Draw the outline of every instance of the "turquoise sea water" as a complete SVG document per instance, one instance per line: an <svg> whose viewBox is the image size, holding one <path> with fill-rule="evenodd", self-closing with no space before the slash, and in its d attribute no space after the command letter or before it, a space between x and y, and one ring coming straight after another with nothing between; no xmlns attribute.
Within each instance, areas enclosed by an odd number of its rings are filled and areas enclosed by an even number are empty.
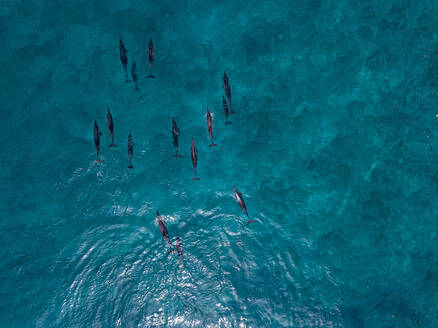
<svg viewBox="0 0 438 328"><path fill-rule="evenodd" d="M437 234L438 162L438 4L433 1L327 1L323 0L279 1L7 1L0 6L1 66L0 126L2 134L0 186L0 327L437 327L438 317L438 238ZM154 217L157 209L162 215L173 242L178 234L183 245L184 268L180 268L177 254L170 254ZM125 80L118 49L119 36L128 50L129 70L133 59L137 63L140 92ZM227 70L236 114L229 117L233 124L226 126L222 105L222 71ZM93 120L102 129L101 154L104 163L94 164ZM247 218L232 196L233 185L242 192L251 218L257 221L246 227ZM173 115L179 125L181 159L175 159L171 132ZM213 114L216 147L210 148L205 116L207 105ZM154 79L148 79L147 46L151 37L155 45ZM193 137L198 147L198 181L194 181L189 147ZM109 106L113 116L116 148L108 148L110 141L105 115ZM134 170L128 170L127 137L132 132L134 143Z"/></svg>

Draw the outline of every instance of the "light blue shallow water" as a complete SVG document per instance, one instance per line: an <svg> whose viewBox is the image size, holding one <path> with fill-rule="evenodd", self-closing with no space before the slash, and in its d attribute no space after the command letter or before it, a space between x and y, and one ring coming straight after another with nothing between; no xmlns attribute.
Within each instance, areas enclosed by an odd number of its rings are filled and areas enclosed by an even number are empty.
<svg viewBox="0 0 438 328"><path fill-rule="evenodd" d="M0 197L0 327L436 327L438 318L437 155L438 20L437 3L432 1L259 1L7 1L0 6L1 65L0 127L2 131ZM178 233L183 244L185 268L179 267L177 254L169 255L155 219L155 211L160 210L173 241ZM136 92L132 83L125 83L118 51L119 36L124 40L130 62L137 61L140 91ZM229 117L233 123L226 127L222 106L222 71L228 72L236 115ZM93 124L96 119L102 131L101 164L94 164ZM173 159L171 116L179 124L182 159ZM233 185L243 193L250 216L257 222L246 227L246 216L232 197ZM155 41L154 79L145 79L148 72L146 51L149 37ZM215 148L209 148L205 114L208 105L214 116ZM197 144L199 181L194 182L189 150L192 136ZM112 110L117 148L107 149L110 141L106 123L107 106ZM127 138L130 131L135 141L133 170L128 170Z"/></svg>

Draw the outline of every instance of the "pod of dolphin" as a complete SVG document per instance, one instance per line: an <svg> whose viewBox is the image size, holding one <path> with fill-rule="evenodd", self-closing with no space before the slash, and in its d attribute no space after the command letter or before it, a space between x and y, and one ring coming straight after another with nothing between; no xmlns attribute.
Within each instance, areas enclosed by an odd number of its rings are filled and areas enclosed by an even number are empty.
<svg viewBox="0 0 438 328"><path fill-rule="evenodd" d="M232 124L229 120L229 115L237 112L232 110L231 99L231 89L226 72L224 70L223 85L225 95L222 100L226 120L225 125ZM170 240L167 228L158 211L156 218L160 230L164 239L171 249L168 254L172 254L175 250ZM120 37L119 42L120 59L126 76L126 82L130 82L128 74L128 62L127 51ZM176 152L173 157L178 158L182 157L178 151L179 128L177 126L174 116L172 119L172 128L173 144ZM95 119L94 126L94 140L97 154L96 163L103 161L99 158L100 148L100 137L102 134ZM197 149L192 137L191 148L191 157L194 170L194 176L191 180L201 180L197 175L197 160L198 162ZM152 71L154 55L154 51L152 39L151 38L148 47L148 54L149 74L146 78L154 78ZM111 139L110 148L118 146L114 144L114 127L113 120L109 107L107 113L107 124ZM207 106L207 128L211 141L209 147L218 146L213 141L213 119ZM249 219L249 216L242 194L233 186L234 198ZM128 147L129 169L133 169L132 161L134 144L131 133L129 133L128 140ZM131 65L131 76L135 86L135 90L138 91L138 79L136 63L134 60ZM183 265L182 256L182 244L177 234L176 241L176 250L179 256L181 265ZM247 224L254 222L254 220L248 220Z"/></svg>

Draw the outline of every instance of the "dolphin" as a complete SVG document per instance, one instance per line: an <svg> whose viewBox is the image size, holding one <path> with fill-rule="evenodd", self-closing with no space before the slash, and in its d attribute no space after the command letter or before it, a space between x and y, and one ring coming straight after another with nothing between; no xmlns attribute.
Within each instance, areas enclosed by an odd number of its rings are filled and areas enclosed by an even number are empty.
<svg viewBox="0 0 438 328"><path fill-rule="evenodd" d="M110 112L110 110L108 107L107 116L107 123L111 138L111 143L109 147L116 147L113 140L113 121L112 116Z"/></svg>
<svg viewBox="0 0 438 328"><path fill-rule="evenodd" d="M177 250L179 257L181 265L184 266L183 264L182 253L182 243L181 243L178 235L177 234L176 240L176 244Z"/></svg>
<svg viewBox="0 0 438 328"><path fill-rule="evenodd" d="M119 42L120 58L123 65L126 77L126 81L124 82L129 82L127 67L128 63L127 55L127 51L123 43L121 38L120 37Z"/></svg>
<svg viewBox="0 0 438 328"><path fill-rule="evenodd" d="M246 214L248 218L250 218L249 217L244 200L243 201L242 193L238 192L235 188L236 187L233 187L234 195L234 197L242 209ZM250 220L246 223L249 224L256 221L253 220Z"/></svg>
<svg viewBox="0 0 438 328"><path fill-rule="evenodd" d="M102 134L100 131L96 121L95 119L94 126L94 140L97 153L97 158L95 162L101 162L103 161L99 159L100 143L100 137Z"/></svg>
<svg viewBox="0 0 438 328"><path fill-rule="evenodd" d="M138 82L137 71L136 64L135 60L134 60L131 67L131 72L132 78L135 83L135 90L137 91L139 90L138 86Z"/></svg>
<svg viewBox="0 0 438 328"><path fill-rule="evenodd" d="M223 104L224 112L226 117L226 121L225 125L233 124L231 123L233 122L230 122L228 118L230 113L228 109L228 105L226 101L224 95L223 97Z"/></svg>
<svg viewBox="0 0 438 328"><path fill-rule="evenodd" d="M182 244L180 240L178 235L177 234L176 241L176 250L179 256L180 262L180 264L183 268L184 266L182 256ZM175 250L173 249L171 250L170 250L168 254L170 254L174 252Z"/></svg>
<svg viewBox="0 0 438 328"><path fill-rule="evenodd" d="M218 145L216 144L214 144L213 141L213 126L212 117L208 108L207 106L207 126L208 132L210 136L211 140L211 145L210 143L209 147L216 146Z"/></svg>
<svg viewBox="0 0 438 328"><path fill-rule="evenodd" d="M165 240L170 247L172 247L172 246L170 242L168 231L163 220L162 220L161 216L157 210L156 212L157 216L156 218L158 222L159 228Z"/></svg>
<svg viewBox="0 0 438 328"><path fill-rule="evenodd" d="M132 164L133 150L134 143L132 139L131 133L129 133L128 140L128 153L129 161L130 163L128 167L129 169L134 168Z"/></svg>
<svg viewBox="0 0 438 328"><path fill-rule="evenodd" d="M225 71L224 72L223 81L223 85L226 97L227 97L229 106L230 108L230 114L232 114L236 112L232 110L231 97L231 92L229 83L228 78Z"/></svg>
<svg viewBox="0 0 438 328"><path fill-rule="evenodd" d="M172 126L173 144L175 148L176 152L177 153L173 156L176 158L180 158L182 156L178 154L179 134L179 127L178 129L174 116L172 119Z"/></svg>
<svg viewBox="0 0 438 328"><path fill-rule="evenodd" d="M154 78L154 75L152 73L152 69L154 54L154 52L152 40L151 38L149 43L148 50L148 60L150 72L150 76L149 74L148 78Z"/></svg>
<svg viewBox="0 0 438 328"><path fill-rule="evenodd" d="M193 179L191 180L199 180L201 179L196 176L197 166L197 159L198 161L197 154L197 150L194 143L194 142L192 137L191 152L191 157L194 169L194 175L195 175Z"/></svg>

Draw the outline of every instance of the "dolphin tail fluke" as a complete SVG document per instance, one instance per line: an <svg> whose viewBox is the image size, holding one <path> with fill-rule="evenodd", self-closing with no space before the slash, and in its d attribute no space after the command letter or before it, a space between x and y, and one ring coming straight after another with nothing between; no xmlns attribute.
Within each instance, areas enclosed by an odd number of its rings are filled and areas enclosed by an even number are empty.
<svg viewBox="0 0 438 328"><path fill-rule="evenodd" d="M132 164L131 163L128 167L129 169L133 169L134 168Z"/></svg>
<svg viewBox="0 0 438 328"><path fill-rule="evenodd" d="M182 156L178 154L176 154L172 157L175 158L181 158Z"/></svg>
<svg viewBox="0 0 438 328"><path fill-rule="evenodd" d="M217 144L212 143L208 146L210 147L217 146Z"/></svg>
<svg viewBox="0 0 438 328"><path fill-rule="evenodd" d="M200 178L199 177L196 177L192 178L192 180L200 180Z"/></svg>
<svg viewBox="0 0 438 328"><path fill-rule="evenodd" d="M146 77L148 78L155 78L155 76L151 74Z"/></svg>
<svg viewBox="0 0 438 328"><path fill-rule="evenodd" d="M232 124L232 122L228 121L224 124L227 125Z"/></svg>
<svg viewBox="0 0 438 328"><path fill-rule="evenodd" d="M174 252L176 251L174 249L170 249L172 250L169 250L168 255L167 253L168 256Z"/></svg>
<svg viewBox="0 0 438 328"><path fill-rule="evenodd" d="M254 220L250 220L247 222L247 226L248 225L251 223L257 222Z"/></svg>
<svg viewBox="0 0 438 328"><path fill-rule="evenodd" d="M109 146L109 148L117 147L118 146L113 143L112 142Z"/></svg>
<svg viewBox="0 0 438 328"><path fill-rule="evenodd" d="M104 161L102 160L98 158L98 159L95 160L95 163L100 163Z"/></svg>
<svg viewBox="0 0 438 328"><path fill-rule="evenodd" d="M232 114L238 113L236 111L232 110L231 109L229 113Z"/></svg>

